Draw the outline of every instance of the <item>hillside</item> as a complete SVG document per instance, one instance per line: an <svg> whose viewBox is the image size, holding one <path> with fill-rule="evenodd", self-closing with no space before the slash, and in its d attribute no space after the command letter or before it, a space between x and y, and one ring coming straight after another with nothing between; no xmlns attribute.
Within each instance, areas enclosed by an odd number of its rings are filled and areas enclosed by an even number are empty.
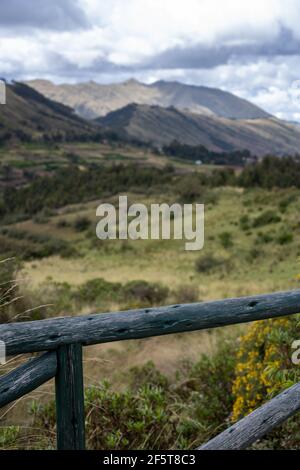
<svg viewBox="0 0 300 470"><path fill-rule="evenodd" d="M101 125L118 133L123 137L132 138L159 146L169 143L174 140L191 145L203 145L213 151L228 151L248 149L251 153L259 156L269 153L273 153L277 155L290 154L295 154L300 147L300 131L294 126L274 118L236 120L176 110L174 107L166 108L154 106L131 104L117 111L111 112L106 116L95 120Z"/></svg>
<svg viewBox="0 0 300 470"><path fill-rule="evenodd" d="M90 119L105 115L112 111L122 108L131 103L158 105L165 107L173 106L182 110L188 110L196 113L238 119L250 119L265 118L269 116L266 112L251 103L225 91L208 87L187 85L177 82L171 82L159 81L149 85L133 80L115 84L103 85L92 81L85 83L56 85L49 81L43 80L33 80L26 83L49 98L74 108L78 115Z"/></svg>
<svg viewBox="0 0 300 470"><path fill-rule="evenodd" d="M72 109L66 106L48 99L35 90L24 84L19 83L7 84L6 104L0 106L0 141L16 138L20 140L50 139L54 136L57 138L66 138L68 139L84 137L95 131L94 127L76 115Z"/></svg>

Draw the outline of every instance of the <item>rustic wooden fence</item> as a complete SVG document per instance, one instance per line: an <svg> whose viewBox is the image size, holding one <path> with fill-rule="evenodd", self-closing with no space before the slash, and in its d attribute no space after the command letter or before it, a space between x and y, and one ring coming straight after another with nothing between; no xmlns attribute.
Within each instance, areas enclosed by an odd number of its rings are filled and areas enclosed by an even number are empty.
<svg viewBox="0 0 300 470"><path fill-rule="evenodd" d="M0 325L0 340L5 342L7 355L47 351L0 378L0 407L4 406L38 387L55 376L56 391L57 449L84 449L85 444L84 429L84 398L82 356L82 347L93 344L149 337L211 328L300 313L300 290L209 302L178 305L105 314L97 314L74 317L63 317L45 320L5 324ZM242 449L247 447L300 409L300 383L288 389L253 412L207 443L201 446L199 450L214 449Z"/></svg>

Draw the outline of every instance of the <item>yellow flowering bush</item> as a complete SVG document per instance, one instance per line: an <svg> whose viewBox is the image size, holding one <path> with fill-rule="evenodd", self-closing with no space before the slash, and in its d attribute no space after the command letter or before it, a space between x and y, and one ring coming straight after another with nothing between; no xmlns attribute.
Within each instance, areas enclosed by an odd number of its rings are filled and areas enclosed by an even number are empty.
<svg viewBox="0 0 300 470"><path fill-rule="evenodd" d="M235 378L232 389L234 401L232 414L231 418L234 422L244 416L251 412L263 403L286 388L292 385L300 380L300 366L292 363L292 344L294 340L300 339L300 315L291 316L261 321L257 321L251 324L245 335L239 339L240 345L237 356L237 362L235 370Z"/></svg>

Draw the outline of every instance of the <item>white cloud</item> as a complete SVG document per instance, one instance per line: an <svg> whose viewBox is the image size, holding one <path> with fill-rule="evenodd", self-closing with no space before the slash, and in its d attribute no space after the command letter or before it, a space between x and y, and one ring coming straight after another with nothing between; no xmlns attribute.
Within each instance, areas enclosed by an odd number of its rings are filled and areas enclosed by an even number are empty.
<svg viewBox="0 0 300 470"><path fill-rule="evenodd" d="M248 2L232 0L115 0L79 0L76 4L77 15L79 6L85 13L87 27L63 30L39 28L35 24L30 31L7 25L0 30L0 65L2 73L14 78L42 77L58 81L79 81L92 79L104 82L117 81L134 76L147 82L157 79L176 79L191 83L221 87L253 101L278 116L294 119L300 113L298 101L292 99L289 90L292 81L300 79L300 0L252 0ZM62 9L65 1L69 12L70 0L61 0Z"/></svg>

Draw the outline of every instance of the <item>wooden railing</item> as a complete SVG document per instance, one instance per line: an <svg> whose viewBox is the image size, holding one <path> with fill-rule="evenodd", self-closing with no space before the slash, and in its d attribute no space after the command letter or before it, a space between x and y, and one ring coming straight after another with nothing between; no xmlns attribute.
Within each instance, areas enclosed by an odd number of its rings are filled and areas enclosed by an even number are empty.
<svg viewBox="0 0 300 470"><path fill-rule="evenodd" d="M256 296L190 304L174 305L165 307L134 310L123 312L57 318L38 321L4 324L0 325L0 340L5 342L7 355L47 351L0 378L0 407L4 406L38 387L55 376L56 390L57 449L84 449L85 444L84 431L84 396L82 358L82 347L93 344L149 337L212 328L293 314L300 312L300 290ZM198 449L242 449L247 447L300 409L300 383L288 389L253 412L207 443Z"/></svg>

